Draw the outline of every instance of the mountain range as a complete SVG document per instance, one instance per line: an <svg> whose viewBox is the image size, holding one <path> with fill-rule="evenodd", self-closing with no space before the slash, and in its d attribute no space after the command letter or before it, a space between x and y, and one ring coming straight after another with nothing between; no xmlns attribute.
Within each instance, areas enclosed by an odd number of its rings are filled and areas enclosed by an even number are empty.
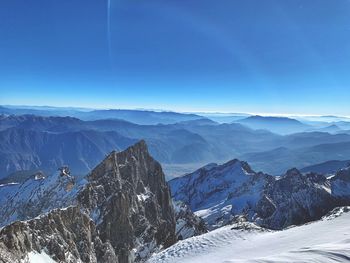
<svg viewBox="0 0 350 263"><path fill-rule="evenodd" d="M0 187L0 201L2 209L0 215L2 227L0 231L0 262L20 262L30 260L31 252L43 253L56 262L143 262L155 251L169 246L176 242L175 228L176 224L174 211L170 197L170 192L160 165L149 155L145 142L141 141L121 153L112 152L84 179L77 181L64 169L48 177L34 177L19 185L8 185Z"/></svg>
<svg viewBox="0 0 350 263"><path fill-rule="evenodd" d="M270 229L283 229L290 226L303 224L309 221L317 220L336 207L350 204L350 168L343 169L330 178L320 174L313 173L303 174L295 168L288 170L286 174L280 177L271 176L267 174L254 172L249 165L236 159L221 165L211 164L184 176L169 181L173 199L189 205L196 214L204 219L210 229L218 228L235 221L237 216L243 216L249 221Z"/></svg>
<svg viewBox="0 0 350 263"><path fill-rule="evenodd" d="M43 173L38 173L19 184L15 183L0 185L0 204L2 208L0 212L0 262L89 262L93 263L104 262L175 262L184 256L184 250L192 256L201 252L209 254L207 247L228 248L239 236L252 241L253 235L265 237L269 240L282 237L280 233L298 233L290 242L304 236L302 232L309 229L307 225L299 228L290 226L304 224L314 220L331 220L336 224L338 233L345 229L343 224L337 225L337 217L348 219L342 215L349 208L333 208L350 205L350 168L342 169L329 177L314 173L302 174L296 169L290 169L284 176L278 177L254 172L247 163L234 159L222 165L211 163L194 172L172 180L167 184L161 165L149 154L145 141L140 141L121 152L112 151L86 176L82 178L75 177L67 166L60 167L55 173L46 177ZM220 252L206 259L232 257L232 253ZM327 243L335 239L338 235L328 235L324 233L322 239L328 236ZM279 251L288 252L290 248L285 241ZM321 248L320 253L311 254L328 258L325 250ZM344 258L347 252L341 251L339 257ZM243 252L236 254L245 257ZM315 233L315 228L308 233ZM308 245L317 244L310 241ZM281 232L275 230L288 229ZM188 262L193 262L185 257Z"/></svg>
<svg viewBox="0 0 350 263"><path fill-rule="evenodd" d="M118 109L100 110L86 109L72 108L50 107L8 107L0 106L0 114L15 115L26 115L31 114L39 116L73 117L85 120L114 119L124 120L138 124L148 125L149 124L170 124L182 121L195 120L204 117L194 114L186 114L174 112L143 110L132 110Z"/></svg>
<svg viewBox="0 0 350 263"><path fill-rule="evenodd" d="M268 130L275 133L282 134L290 134L303 131L307 131L310 127L310 126L301 122L297 120L285 117L273 117L255 116L251 116L246 118L235 121L247 126L253 129L261 129Z"/></svg>
<svg viewBox="0 0 350 263"><path fill-rule="evenodd" d="M350 160L350 154L346 146L350 141L350 133L332 134L325 132L306 132L287 135L276 134L266 130L254 130L239 123L221 124L205 118L182 121L172 124L141 125L118 119L106 119L87 121L72 117L60 117L28 115L0 115L0 179L10 176L14 178L22 178L26 171L42 171L50 175L58 166L68 164L75 175L84 175L89 171L107 154L113 149L122 150L143 138L149 146L151 154L166 167L178 167L183 172L189 172L194 168L198 168L207 162L224 162L236 157L249 162L255 170L260 170L275 175L280 175L291 167L301 168L330 160ZM177 171L166 170L167 178L172 178Z"/></svg>

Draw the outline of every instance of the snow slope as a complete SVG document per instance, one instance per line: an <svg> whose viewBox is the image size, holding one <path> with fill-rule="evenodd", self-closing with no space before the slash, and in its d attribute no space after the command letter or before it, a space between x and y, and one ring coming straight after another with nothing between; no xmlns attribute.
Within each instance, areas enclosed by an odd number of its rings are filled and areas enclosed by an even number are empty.
<svg viewBox="0 0 350 263"><path fill-rule="evenodd" d="M214 165L206 166L190 174L180 177L174 179L169 182L172 192L173 199L177 201L181 201L189 205L196 215L203 218L208 225L209 229L221 227L231 220L233 214L237 215L241 214L249 208L254 207L261 198L261 194L268 181L267 175L255 173L251 169L247 163L237 160L233 160L221 165Z"/></svg>
<svg viewBox="0 0 350 263"><path fill-rule="evenodd" d="M86 183L85 178L76 183L74 177L68 176L62 176L58 170L57 172L45 178L38 179L34 177L29 178L23 184L14 184L0 185L0 207L2 208L0 211L0 226L3 226L17 220L25 220L33 218L39 215L39 214L47 212L55 208L68 206L74 204L76 196L79 190L81 190Z"/></svg>
<svg viewBox="0 0 350 263"><path fill-rule="evenodd" d="M343 213L338 210L330 216L325 217L321 220L316 222L297 227L293 227L282 231L262 231L258 228L249 231L245 230L236 229L232 226L226 226L200 236L194 237L181 241L169 248L153 256L147 263L154 263L158 262L167 263L178 262L185 263L189 262L193 263L232 262L350 262L350 213Z"/></svg>

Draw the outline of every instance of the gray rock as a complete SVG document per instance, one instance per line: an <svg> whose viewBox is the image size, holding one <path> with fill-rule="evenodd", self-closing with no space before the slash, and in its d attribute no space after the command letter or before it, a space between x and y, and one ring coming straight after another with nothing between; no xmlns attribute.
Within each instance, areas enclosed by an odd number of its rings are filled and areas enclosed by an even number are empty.
<svg viewBox="0 0 350 263"><path fill-rule="evenodd" d="M210 230L233 222L237 216L243 216L249 221L270 229L282 229L292 225L300 225L320 218L336 207L350 205L350 168L342 170L332 177L327 177L316 173L302 174L296 169L291 169L283 176L277 178L273 176L261 173L255 173L247 163L233 160L224 164L196 171L183 177L174 179L169 182L173 195L173 200L185 202L198 215L202 216Z"/></svg>
<svg viewBox="0 0 350 263"><path fill-rule="evenodd" d="M27 221L18 221L11 224L0 230L0 262L19 262L26 260L28 253L34 251L39 254L44 250L46 254L51 255L52 259L58 262L66 262L71 263L80 261L85 262L118 262L117 256L115 255L113 250L109 251L109 243L104 244L100 239L94 222L77 207L69 207L66 209L60 209L54 210L38 218ZM108 259L102 261L101 258ZM99 255L98 259L95 255Z"/></svg>
<svg viewBox="0 0 350 263"><path fill-rule="evenodd" d="M181 240L200 235L208 232L207 226L206 225L203 219L195 215L191 210L189 206L184 203L180 201L175 201L173 202L174 206L176 219L176 235L179 241L180 240Z"/></svg>
<svg viewBox="0 0 350 263"><path fill-rule="evenodd" d="M135 258L135 261L141 261L146 258L160 247L168 247L176 241L175 230L175 218L170 197L170 192L164 177L161 166L149 154L145 142L142 141L122 152L113 152L100 164L94 169L88 177L88 183L78 196L79 203L96 223L102 241L109 241L115 250L120 262L127 262L131 258Z"/></svg>
<svg viewBox="0 0 350 263"><path fill-rule="evenodd" d="M89 175L86 180L66 188L67 183L71 183L70 177L57 174L49 180L45 179L26 183L28 200L21 196L23 185L18 186L17 190L2 189L7 195L1 202L13 212L20 207L24 212L11 217L9 212L0 214L8 222L40 216L29 221L23 222L15 222L2 228L0 235L0 261L9 262L15 262L21 259L25 259L30 251L44 252L53 258L61 262L116 262L120 263L137 262L143 262L154 252L167 247L176 242L175 227L175 217L171 201L169 188L165 180L160 164L149 155L145 142L141 141L121 153L113 152L104 159ZM29 202L36 208L26 214L22 208L27 207ZM39 215L53 208L60 208L43 215ZM68 204L73 206L65 209Z"/></svg>

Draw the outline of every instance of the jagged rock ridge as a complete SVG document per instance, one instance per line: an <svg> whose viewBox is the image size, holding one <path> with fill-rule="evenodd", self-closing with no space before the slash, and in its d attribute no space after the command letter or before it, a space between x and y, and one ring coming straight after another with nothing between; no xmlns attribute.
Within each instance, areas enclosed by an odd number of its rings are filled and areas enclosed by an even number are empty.
<svg viewBox="0 0 350 263"><path fill-rule="evenodd" d="M302 175L297 169L290 169L284 176L276 177L261 173L254 172L247 163L234 160L225 164L202 168L183 177L174 179L169 182L174 199L185 202L197 215L202 217L211 229L233 222L238 215L244 216L250 221L271 229L281 229L293 225L299 225L311 221L319 219L335 207L350 205L350 168L342 170L332 177L327 178L322 175L311 173Z"/></svg>
<svg viewBox="0 0 350 263"><path fill-rule="evenodd" d="M26 222L15 222L0 229L0 262L18 262L26 259L29 252L34 251L40 252L44 251L55 260L61 262L141 262L146 260L152 252L171 245L176 241L175 228L175 217L170 196L170 192L160 165L149 154L145 142L141 141L121 153L113 152L89 174L86 180L69 187L64 187L69 178L58 173L49 179L50 184L45 184L43 179L38 181L39 186L33 187L33 183L27 182L28 199L20 198L21 194L17 191L6 189L7 195L1 202L11 208L12 212L19 208L28 208L29 203L36 207L29 215L25 213L0 213L9 222L18 219L26 219L41 215ZM48 194L57 189L61 191L59 196ZM69 208L58 209L49 211L53 208L61 208L71 204ZM20 190L26 185L15 186ZM49 202L57 199L62 198L59 202ZM42 203L52 204L43 206ZM47 211L51 212L40 215Z"/></svg>
<svg viewBox="0 0 350 263"><path fill-rule="evenodd" d="M183 177L174 179L169 182L172 191L173 199L182 201L189 205L192 211L196 211L196 214L204 219L208 225L210 229L216 228L226 224L232 220L233 215L242 214L250 207L254 207L264 187L271 178L263 173L256 173L251 169L247 163L237 160L233 160L221 165L214 165L206 166L194 172Z"/></svg>
<svg viewBox="0 0 350 263"><path fill-rule="evenodd" d="M84 209L95 221L101 240L105 241L109 240L115 249L116 253L122 262L127 262L129 258L135 258L136 261L140 261L161 246L166 247L174 243L176 239L174 230L175 226L175 218L170 196L170 192L165 180L160 164L149 155L145 142L142 141L137 144L120 153L113 152L99 165L92 171L88 178L88 183L84 189L79 193L78 198L79 202Z"/></svg>

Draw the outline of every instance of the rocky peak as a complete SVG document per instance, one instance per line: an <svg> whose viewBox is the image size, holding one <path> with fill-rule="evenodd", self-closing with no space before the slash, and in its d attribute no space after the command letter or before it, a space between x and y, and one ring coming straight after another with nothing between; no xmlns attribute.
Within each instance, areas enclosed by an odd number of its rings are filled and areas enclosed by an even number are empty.
<svg viewBox="0 0 350 263"><path fill-rule="evenodd" d="M285 176L289 177L298 176L302 176L301 172L296 168L291 168L293 169L290 169L287 171Z"/></svg>
<svg viewBox="0 0 350 263"><path fill-rule="evenodd" d="M336 201L331 192L331 185L325 176L319 174L311 173L303 175L296 169L291 169L283 176L267 185L263 191L262 196L258 203L256 211L259 224L266 227L274 229L281 229L293 225L299 225L314 220L319 219L331 209L335 207Z"/></svg>
<svg viewBox="0 0 350 263"><path fill-rule="evenodd" d="M243 163L245 163L237 159L233 159L233 160L228 161L220 166L222 167L220 168L225 168L239 166L243 167L244 166Z"/></svg>
<svg viewBox="0 0 350 263"><path fill-rule="evenodd" d="M176 242L175 227L175 217L170 195L170 191L160 164L150 156L144 141L140 142L122 152L112 152L89 174L87 178L76 184L73 188L59 187L47 188L48 183L55 178L60 182L70 180L71 176L61 176L58 171L55 177L49 177L43 180L39 180L34 184L30 184L27 188L39 193L43 192L46 195L38 195L34 214L29 214L23 208L23 216L10 217L9 222L19 219L28 219L54 208L64 208L70 205L76 206L77 217L82 219L77 222L71 222L72 218L61 216L50 223L50 231L56 228L61 231L61 226L71 225L73 229L57 233L57 237L61 243L56 246L57 251L49 248L50 244L43 242L32 244L35 240L29 239L25 244L26 250L22 250L20 246L15 249L11 245L6 247L4 253L14 256L18 253L21 258L34 249L38 254L42 250L49 252L50 257L57 253L65 254L74 253L71 262L76 262L80 260L84 262L113 262L124 263L145 261L152 253L169 246ZM36 227L48 218L60 213L61 209L54 213L50 213L42 216L40 221L33 219L35 223L25 224L25 228L13 228L13 225L4 227L3 231L15 231L18 236L26 236L32 232L45 236L47 231L43 225L38 233ZM74 228L74 224L80 224L82 220L91 227L91 231L87 233L87 237L93 237L95 241L83 239L83 244L76 244L80 240L72 238L81 232L78 228ZM17 198L21 198L21 204L14 206L11 198L4 198L6 204L13 209L20 207L27 208L34 203L28 203L22 191L18 191ZM90 247L92 242L98 246L86 250L87 256L76 252L73 245ZM67 247L63 244L74 244ZM7 230L11 226L13 230ZM19 189L24 186L20 184ZM26 233L21 233L26 229Z"/></svg>
<svg viewBox="0 0 350 263"><path fill-rule="evenodd" d="M255 222L262 226L273 229L282 229L291 225L297 225L319 219L329 211L337 206L350 205L350 169L344 169L331 178L316 173L302 174L295 168L288 170L285 175L277 178L273 176L261 173L255 173L247 163L236 160L231 161L208 170L201 169L191 174L170 181L173 198L178 201L182 201L189 205L195 214L203 218L207 224L209 229L213 229L229 223L237 216L244 216L249 221Z"/></svg>
<svg viewBox="0 0 350 263"><path fill-rule="evenodd" d="M200 169L183 177L174 179L169 182L172 192L173 199L177 201L183 201L199 216L203 217L210 229L219 227L231 221L233 214L241 213L250 207L255 205L257 197L269 180L264 174L258 174L253 171L247 163L234 159L224 164L216 166L209 170L204 169ZM241 196L243 201L237 201Z"/></svg>
<svg viewBox="0 0 350 263"><path fill-rule="evenodd" d="M237 159L233 159L231 160L230 160L223 164L223 166L230 166L235 165L241 163L241 161Z"/></svg>
<svg viewBox="0 0 350 263"><path fill-rule="evenodd" d="M161 165L151 157L143 140L121 152L112 152L89 174L87 183L84 190L78 196L79 203L95 222L103 242L109 241L113 248L120 262L127 262L132 258L138 261L143 261L153 252L162 247L166 247L176 242L175 229L175 217L171 202L170 193Z"/></svg>
<svg viewBox="0 0 350 263"><path fill-rule="evenodd" d="M343 205L349 205L347 201L350 197L350 167L339 170L334 176L333 176L329 179L331 183L331 188L332 194L341 199L343 203Z"/></svg>

